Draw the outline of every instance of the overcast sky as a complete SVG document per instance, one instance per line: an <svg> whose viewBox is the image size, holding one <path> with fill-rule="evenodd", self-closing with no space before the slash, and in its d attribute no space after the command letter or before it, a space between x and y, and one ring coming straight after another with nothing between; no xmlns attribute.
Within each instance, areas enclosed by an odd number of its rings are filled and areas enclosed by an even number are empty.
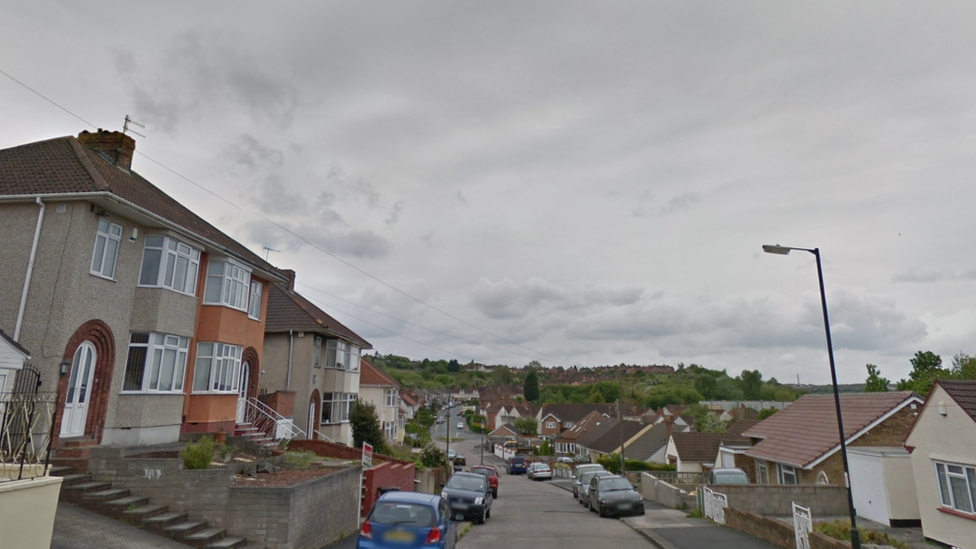
<svg viewBox="0 0 976 549"><path fill-rule="evenodd" d="M829 374L814 257L801 252L785 257L761 253L765 243L821 248L840 381L861 382L873 362L892 380L905 376L915 350L933 350L948 363L956 352L976 353L974 174L976 170L976 5L971 2L594 2L546 2L153 2L21 2L5 5L0 36L0 69L99 127L120 130L126 113L147 126L136 149L203 186L205 191L137 155L134 169L260 255L268 245L272 264L298 271L298 290L386 353L522 366L535 358L547 366L697 363L732 373L755 368L782 381L828 382ZM90 127L0 74L0 148L77 133ZM301 235L305 242L261 218ZM209 190L240 207L219 202Z"/></svg>

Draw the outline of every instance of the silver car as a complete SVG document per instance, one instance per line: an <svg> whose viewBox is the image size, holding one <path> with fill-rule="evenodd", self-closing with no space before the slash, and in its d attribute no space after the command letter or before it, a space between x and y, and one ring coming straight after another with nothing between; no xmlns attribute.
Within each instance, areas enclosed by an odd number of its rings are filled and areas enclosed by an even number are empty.
<svg viewBox="0 0 976 549"><path fill-rule="evenodd" d="M580 499L579 494L581 490L580 476L587 471L603 471L604 467L599 464L588 463L586 464L581 464L575 467L573 471L573 497L578 500Z"/></svg>
<svg viewBox="0 0 976 549"><path fill-rule="evenodd" d="M529 465L527 472L527 478L534 480L552 480L552 472L547 463L536 462Z"/></svg>

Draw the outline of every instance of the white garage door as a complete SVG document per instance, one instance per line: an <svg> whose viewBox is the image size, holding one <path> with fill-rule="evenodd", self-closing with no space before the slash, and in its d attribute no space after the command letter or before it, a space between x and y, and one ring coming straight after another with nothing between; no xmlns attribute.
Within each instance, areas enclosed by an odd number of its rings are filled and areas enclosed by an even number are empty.
<svg viewBox="0 0 976 549"><path fill-rule="evenodd" d="M721 451L722 459L721 467L726 468L731 468L735 467L735 462L733 454L729 452Z"/></svg>
<svg viewBox="0 0 976 549"><path fill-rule="evenodd" d="M885 525L889 525L889 513L880 456L851 453L849 457L850 473L854 503L857 515Z"/></svg>

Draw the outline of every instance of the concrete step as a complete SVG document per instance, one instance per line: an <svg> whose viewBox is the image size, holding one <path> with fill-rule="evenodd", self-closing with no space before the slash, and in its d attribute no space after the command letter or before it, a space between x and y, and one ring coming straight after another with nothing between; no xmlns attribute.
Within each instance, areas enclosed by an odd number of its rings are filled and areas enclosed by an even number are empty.
<svg viewBox="0 0 976 549"><path fill-rule="evenodd" d="M91 491L84 494L84 499L89 500L106 500L119 498L130 495L130 490L121 488L117 489L113 488L109 488L103 490Z"/></svg>
<svg viewBox="0 0 976 549"><path fill-rule="evenodd" d="M148 503L149 498L144 496L129 496L105 502L104 505L112 507L122 507L135 506L137 507Z"/></svg>
<svg viewBox="0 0 976 549"><path fill-rule="evenodd" d="M216 541L223 537L226 532L226 530L222 528L206 528L184 536L184 540L188 542L195 543L208 544Z"/></svg>
<svg viewBox="0 0 976 549"><path fill-rule="evenodd" d="M51 468L50 473L51 476L59 476L63 477L72 474L75 468L68 466L55 466Z"/></svg>
<svg viewBox="0 0 976 549"><path fill-rule="evenodd" d="M147 518L145 522L149 524L161 525L166 526L172 523L182 522L188 517L188 513L182 512L167 512Z"/></svg>
<svg viewBox="0 0 976 549"><path fill-rule="evenodd" d="M84 482L91 482L93 476L89 474L67 474L62 476L62 488L66 488L67 486Z"/></svg>
<svg viewBox="0 0 976 549"><path fill-rule="evenodd" d="M90 482L84 482L64 487L63 490L68 491L80 491L103 490L111 487L111 483L92 481Z"/></svg>
<svg viewBox="0 0 976 549"><path fill-rule="evenodd" d="M168 506L155 504L146 504L130 509L123 510L123 515L130 516L136 518L142 518L147 519L159 515L168 511Z"/></svg>
<svg viewBox="0 0 976 549"><path fill-rule="evenodd" d="M185 536L206 528L207 523L203 521L184 521L164 527L163 531L170 534Z"/></svg>
<svg viewBox="0 0 976 549"><path fill-rule="evenodd" d="M205 546L205 549L225 549L242 548L246 543L246 538L240 537L226 537L217 541L210 543Z"/></svg>

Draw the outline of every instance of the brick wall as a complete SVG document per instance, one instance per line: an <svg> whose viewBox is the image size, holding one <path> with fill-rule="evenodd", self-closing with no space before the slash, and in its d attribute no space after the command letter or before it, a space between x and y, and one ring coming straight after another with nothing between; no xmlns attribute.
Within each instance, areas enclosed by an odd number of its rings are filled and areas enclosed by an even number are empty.
<svg viewBox="0 0 976 549"><path fill-rule="evenodd" d="M814 516L846 516L848 512L846 489L842 486L824 485L724 485L710 487L715 491L727 495L728 505L742 511L761 515L782 516L792 516L791 502L810 508Z"/></svg>
<svg viewBox="0 0 976 549"><path fill-rule="evenodd" d="M246 536L250 543L259 542L271 549L294 549L325 546L341 536L355 532L359 526L355 503L358 499L360 467L345 465L333 472L296 485L281 488L232 486L235 471L233 467L218 467L202 470L183 470L181 458L125 458L121 449L100 447L92 449L88 469L97 480L111 482L119 487L129 488L133 494L149 497L152 503L168 505L172 511L188 512L192 518L209 521L211 525L226 528L230 534ZM412 490L413 466L411 462L409 486ZM385 465L406 469L404 465L389 463Z"/></svg>
<svg viewBox="0 0 976 549"><path fill-rule="evenodd" d="M294 416L295 394L293 391L279 391L259 398L262 401L277 412L283 417L290 418Z"/></svg>
<svg viewBox="0 0 976 549"><path fill-rule="evenodd" d="M365 516L378 498L380 488L395 487L402 491L414 491L415 468L413 463L394 462L390 461L376 465L364 473L365 480L363 488L362 515Z"/></svg>
<svg viewBox="0 0 976 549"><path fill-rule="evenodd" d="M331 457L341 459L360 460L362 456L362 450L336 443L326 441L314 440L294 440L289 444L289 448L295 450L307 450L324 457ZM392 457L374 453L373 456L373 462L392 462L406 464L411 462L396 459Z"/></svg>
<svg viewBox="0 0 976 549"><path fill-rule="evenodd" d="M794 530L792 524L733 508L725 508L726 526L730 527L766 541L784 549L794 549L795 545ZM817 532L809 532L810 549L851 549L851 543L834 539Z"/></svg>

